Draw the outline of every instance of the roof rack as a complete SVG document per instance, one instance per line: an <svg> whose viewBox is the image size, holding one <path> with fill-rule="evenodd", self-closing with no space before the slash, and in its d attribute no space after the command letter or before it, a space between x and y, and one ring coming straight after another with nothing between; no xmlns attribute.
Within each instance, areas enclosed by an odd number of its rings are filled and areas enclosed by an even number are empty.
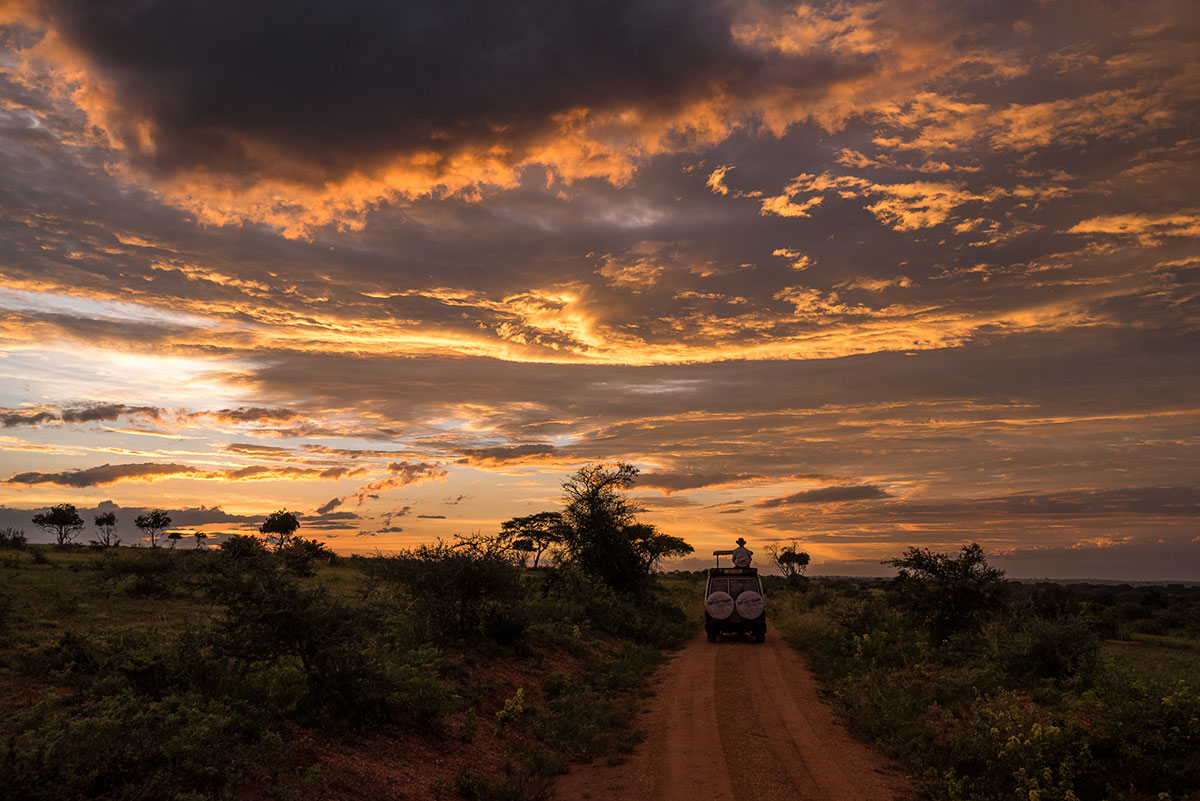
<svg viewBox="0 0 1200 801"><path fill-rule="evenodd" d="M720 557L724 555L728 556L733 554L733 550L714 550L713 554L717 559L717 567L720 568Z"/></svg>

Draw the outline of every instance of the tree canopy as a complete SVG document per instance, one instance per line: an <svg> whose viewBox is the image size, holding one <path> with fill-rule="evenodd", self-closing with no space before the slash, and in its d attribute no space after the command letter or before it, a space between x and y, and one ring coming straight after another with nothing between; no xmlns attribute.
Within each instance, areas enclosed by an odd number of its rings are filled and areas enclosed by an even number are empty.
<svg viewBox="0 0 1200 801"><path fill-rule="evenodd" d="M135 517L135 525L149 540L152 547L158 547L158 541L166 530L171 526L172 520L169 514L160 509L154 509L143 515Z"/></svg>
<svg viewBox="0 0 1200 801"><path fill-rule="evenodd" d="M810 562L810 556L807 552L800 550L797 542L793 540L789 545L778 543L766 546L766 550L772 562L789 582L794 583L801 580Z"/></svg>
<svg viewBox="0 0 1200 801"><path fill-rule="evenodd" d="M97 539L92 543L105 547L111 547L116 545L120 542L120 538L115 533L115 528L117 521L116 513L111 512L101 513L94 516L94 524L98 532Z"/></svg>
<svg viewBox="0 0 1200 801"><path fill-rule="evenodd" d="M1003 571L988 565L983 549L976 542L962 547L960 555L956 557L911 546L899 557L883 562L898 568L899 572L893 584L899 603L924 622L933 644L940 644L955 634L977 632L989 617L1004 608L1008 587Z"/></svg>
<svg viewBox="0 0 1200 801"><path fill-rule="evenodd" d="M62 546L71 543L82 529L85 521L79 515L75 506L68 503L62 503L50 508L47 512L35 514L32 518L33 524L55 536L57 545Z"/></svg>
<svg viewBox="0 0 1200 801"><path fill-rule="evenodd" d="M636 515L641 509L624 494L635 483L638 469L626 463L588 465L575 472L564 483L563 537L562 541L564 557L618 591L638 589L660 559L692 553L692 547L681 539L660 533L651 525L637 522Z"/></svg>
<svg viewBox="0 0 1200 801"><path fill-rule="evenodd" d="M270 514L261 526L259 530L269 544L274 545L277 550L282 550L293 537L300 524L296 515L288 510L279 510Z"/></svg>
<svg viewBox="0 0 1200 801"><path fill-rule="evenodd" d="M512 518L501 524L501 536L513 549L534 554L534 568L538 567L540 559L547 549L562 542L565 534L563 515L559 512L547 511L528 516ZM528 542L528 547L523 546Z"/></svg>

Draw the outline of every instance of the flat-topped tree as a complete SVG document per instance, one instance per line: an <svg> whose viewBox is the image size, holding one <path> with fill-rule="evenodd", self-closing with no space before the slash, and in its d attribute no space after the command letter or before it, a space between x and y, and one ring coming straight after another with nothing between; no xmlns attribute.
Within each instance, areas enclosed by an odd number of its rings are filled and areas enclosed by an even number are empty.
<svg viewBox="0 0 1200 801"><path fill-rule="evenodd" d="M163 510L155 509L143 515L139 515L135 520L135 524L145 537L149 539L151 547L158 548L158 542L164 533L171 525L172 521L170 516Z"/></svg>
<svg viewBox="0 0 1200 801"><path fill-rule="evenodd" d="M287 510L280 510L270 514L259 530L269 544L274 545L277 550L281 550L289 544L300 524L295 514Z"/></svg>
<svg viewBox="0 0 1200 801"><path fill-rule="evenodd" d="M84 522L73 504L63 503L50 508L47 512L36 514L32 517L32 522L46 532L55 535L57 545L63 546L72 542L83 528Z"/></svg>
<svg viewBox="0 0 1200 801"><path fill-rule="evenodd" d="M501 524L501 537L507 541L514 550L534 554L534 568L538 567L540 558L547 549L563 541L564 533L563 515L558 512L541 512L530 516L512 518ZM524 543L528 543L529 547L524 547Z"/></svg>

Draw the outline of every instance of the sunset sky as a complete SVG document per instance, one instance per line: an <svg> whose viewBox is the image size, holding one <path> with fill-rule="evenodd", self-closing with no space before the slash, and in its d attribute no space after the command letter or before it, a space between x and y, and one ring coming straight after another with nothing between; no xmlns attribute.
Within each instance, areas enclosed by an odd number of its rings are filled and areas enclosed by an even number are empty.
<svg viewBox="0 0 1200 801"><path fill-rule="evenodd" d="M753 549L796 538L813 557L813 573L885 574L880 562L912 544L947 550L978 540L1012 576L1200 580L1200 20L1193 0L1158 2L833 2L341 0L298 4L281 0L0 0L0 523L29 531L32 511L60 502L116 512L128 542L134 516L152 506L169 510L181 531L245 532L278 507L302 512L302 531L346 552L394 549L459 533L494 532L505 518L558 508L561 480L586 463L620 460L639 466L643 519L696 545L695 567L742 535Z"/></svg>

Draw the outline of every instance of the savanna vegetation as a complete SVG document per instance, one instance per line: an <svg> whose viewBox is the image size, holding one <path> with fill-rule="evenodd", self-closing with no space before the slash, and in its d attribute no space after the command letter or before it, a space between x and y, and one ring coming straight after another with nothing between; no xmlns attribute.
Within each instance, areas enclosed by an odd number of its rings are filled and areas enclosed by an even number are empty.
<svg viewBox="0 0 1200 801"><path fill-rule="evenodd" d="M1031 583L1011 582L989 565L980 547L971 544L955 555L911 548L891 562L900 572L894 581L813 581L779 585L770 598L772 618L790 642L802 650L850 725L864 738L876 742L917 778L922 797L944 801L1035 801L1191 799L1200 788L1200 586Z"/></svg>
<svg viewBox="0 0 1200 801"><path fill-rule="evenodd" d="M657 559L689 552L691 547L640 522L623 492L636 471L619 465L588 467L567 479L563 511L509 523L495 536L473 535L373 557L338 557L321 543L300 536L303 520L284 509L269 516L257 536L231 536L212 548L113 547L112 520L96 521L98 537L91 547L71 544L83 527L74 509L56 508L41 522L60 544L31 546L18 531L3 531L0 550L0 797L14 801L50 799L393 798L546 799L551 778L574 759L622 758L639 736L631 725L648 677L668 647L698 626L684 610L696 592L690 584L655 578ZM152 547L172 543L169 517L164 512L135 521ZM521 567L531 553L543 561L537 570Z"/></svg>

